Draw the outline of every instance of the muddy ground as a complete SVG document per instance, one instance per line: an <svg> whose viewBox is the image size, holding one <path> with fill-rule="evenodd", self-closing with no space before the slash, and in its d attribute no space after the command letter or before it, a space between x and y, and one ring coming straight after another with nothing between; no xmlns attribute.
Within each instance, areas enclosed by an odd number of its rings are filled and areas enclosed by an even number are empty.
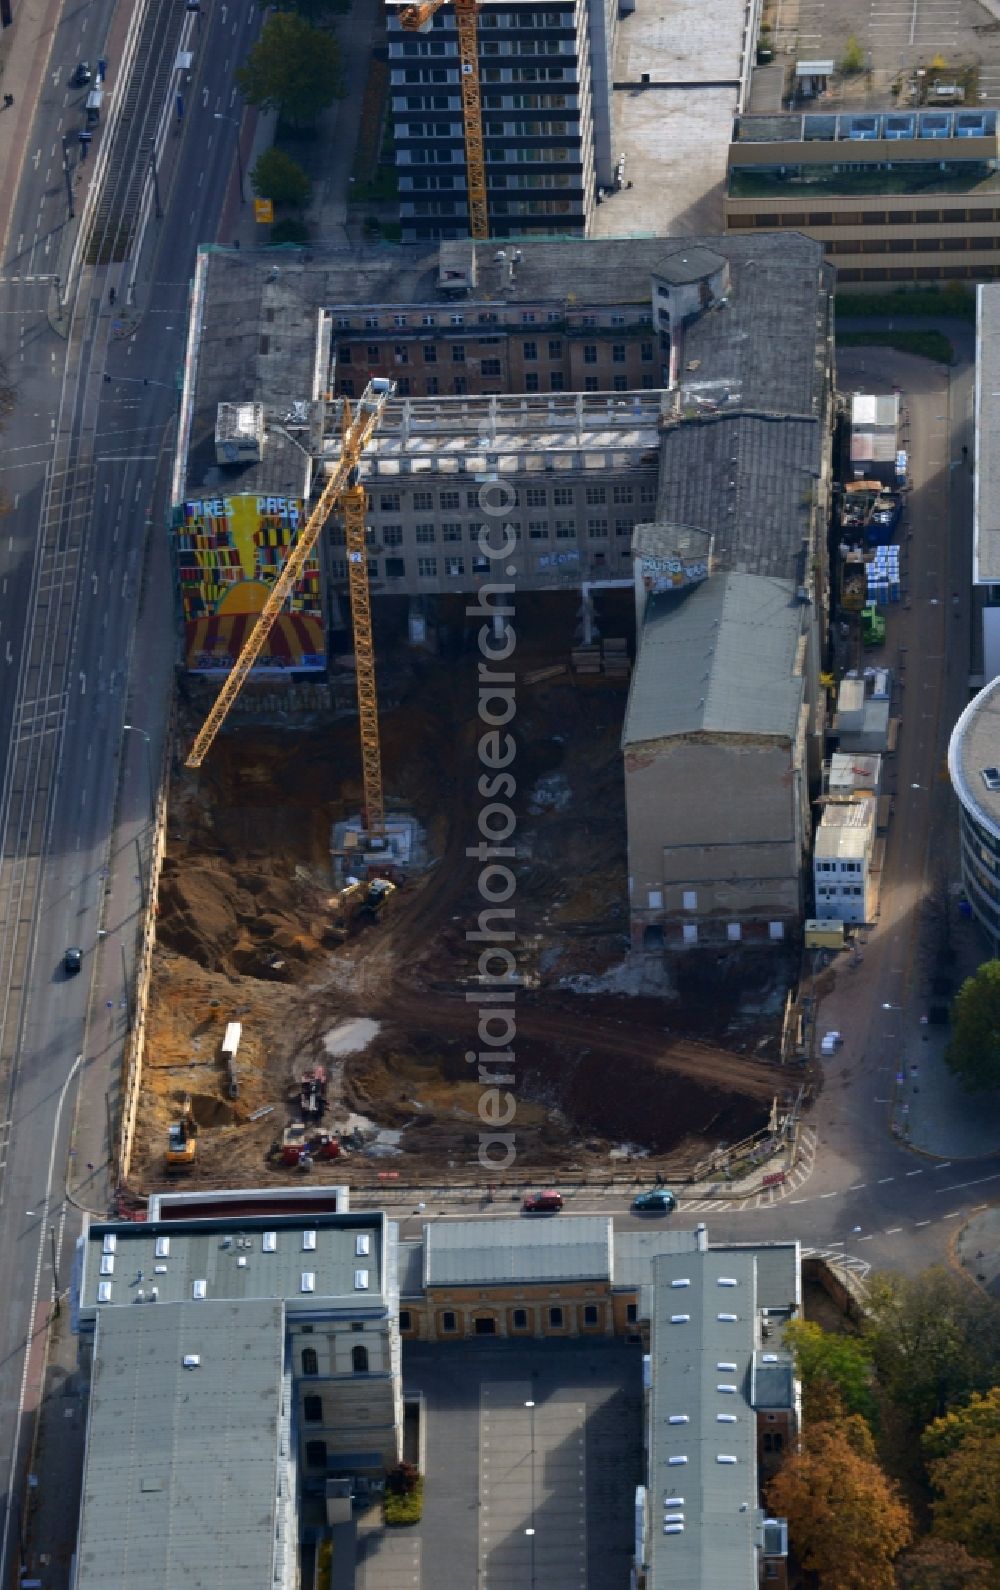
<svg viewBox="0 0 1000 1590"><path fill-rule="evenodd" d="M467 1179L478 1146L480 1084L465 1057L476 1043L475 947L465 940L480 908L476 863L464 854L478 839L476 662L456 623L437 658L408 650L399 635L381 637L379 662L384 779L388 808L413 812L424 828L431 865L396 894L382 924L361 926L342 944L332 930L330 840L333 823L358 811L361 791L357 722L351 717L287 730L237 722L219 737L201 770L174 772L134 1180L145 1187L162 1183L165 1128L189 1093L200 1129L197 1180L239 1185L294 1173L264 1168L268 1148L294 1113L295 1076L318 1059L330 1070L330 1104L324 1128L360 1127L366 1145L316 1174L369 1181L381 1171L405 1180ZM516 736L516 921L518 966L525 985L516 995L515 1069L517 1176L526 1180L615 1166L629 1150L676 1174L721 1144L736 1142L761 1126L788 1079L762 1059L773 1052L784 987L770 956L763 960L756 998L752 963L689 961L671 998L606 991L635 987L628 971L624 799L619 741L626 687L565 673L535 684L523 678L541 666L568 661L577 598L541 609L519 603ZM243 1024L234 1099L219 1049L228 1021ZM630 599L606 615L605 633L629 634ZM183 729L192 734L199 718L190 708Z"/></svg>

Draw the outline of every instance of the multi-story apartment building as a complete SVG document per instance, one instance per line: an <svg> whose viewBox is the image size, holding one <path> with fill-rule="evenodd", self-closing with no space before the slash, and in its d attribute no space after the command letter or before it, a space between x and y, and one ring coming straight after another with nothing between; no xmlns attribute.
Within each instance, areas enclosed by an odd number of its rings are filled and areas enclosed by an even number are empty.
<svg viewBox="0 0 1000 1590"><path fill-rule="evenodd" d="M599 186L612 183L611 120L611 72L618 12L616 0L545 0L541 3L482 5L478 12L479 62L490 237L502 239L536 234L586 235ZM460 86L462 69L453 8L442 7L422 32L404 30L399 19L400 6L390 6L388 16L391 106L403 241L467 237L469 229L465 142Z"/></svg>
<svg viewBox="0 0 1000 1590"><path fill-rule="evenodd" d="M977 107L966 110L934 109L836 114L749 115L737 117L729 153L725 217L727 232L801 230L821 242L842 284L978 280L1000 275L1000 135L997 110Z"/></svg>

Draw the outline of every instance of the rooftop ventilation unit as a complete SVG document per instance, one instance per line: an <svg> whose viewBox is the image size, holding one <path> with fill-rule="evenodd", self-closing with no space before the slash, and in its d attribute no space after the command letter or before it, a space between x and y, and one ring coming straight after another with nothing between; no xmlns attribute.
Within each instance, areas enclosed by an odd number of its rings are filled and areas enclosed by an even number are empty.
<svg viewBox="0 0 1000 1590"><path fill-rule="evenodd" d="M265 433L263 404L250 402L240 403L221 402L218 406L215 433L216 461L221 466L255 463L259 463L263 455Z"/></svg>

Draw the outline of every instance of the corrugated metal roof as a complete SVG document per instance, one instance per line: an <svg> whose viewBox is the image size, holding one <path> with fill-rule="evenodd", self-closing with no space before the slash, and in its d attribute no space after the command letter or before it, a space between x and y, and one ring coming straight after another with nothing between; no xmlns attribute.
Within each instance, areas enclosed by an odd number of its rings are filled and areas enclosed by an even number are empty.
<svg viewBox="0 0 1000 1590"><path fill-rule="evenodd" d="M658 1254L696 1252L698 1247L698 1233L694 1230L684 1230L668 1226L659 1226L646 1230L620 1230L615 1233L614 1246L614 1270L613 1281L616 1288L642 1286L650 1283L652 1261Z"/></svg>
<svg viewBox="0 0 1000 1590"><path fill-rule="evenodd" d="M77 1590L136 1590L137 1586L222 1590L270 1586L275 1580L279 1444L284 1354L284 1311L280 1302L155 1305L102 1311L96 1335L78 1544ZM184 1368L184 1355L199 1356L199 1367Z"/></svg>
<svg viewBox="0 0 1000 1590"><path fill-rule="evenodd" d="M767 416L760 413L732 412L726 411L666 428L661 436L656 521L682 524L712 531L716 564L742 572L775 576L801 583L803 576L803 546L810 533L813 494L827 441L823 425L794 411ZM705 386L704 400L752 408L755 396L744 391L745 381L723 375L732 354L724 347L714 347L703 355L706 370L718 372ZM727 322L711 314L704 318L721 333ZM746 340L731 327L738 349L745 350ZM808 393L800 392L795 397L808 405ZM782 392L772 399L784 409ZM750 371L746 379L753 384L757 373Z"/></svg>
<svg viewBox="0 0 1000 1590"><path fill-rule="evenodd" d="M193 1301L195 1282L204 1282L204 1298L210 1301L268 1298L285 1300L292 1311L333 1299L348 1300L364 1311L384 1307L386 1221L380 1213L318 1214L314 1216L226 1218L149 1223L101 1222L88 1228L81 1293L81 1310L133 1304L140 1290L148 1297L155 1286L160 1303ZM302 1289L304 1274L314 1275L314 1289L308 1293Z"/></svg>
<svg viewBox="0 0 1000 1590"><path fill-rule="evenodd" d="M468 1286L507 1282L536 1282L574 1280L610 1281L612 1270L612 1223L610 1217L557 1215L481 1221L438 1221L425 1226L425 1284L429 1287Z"/></svg>
<svg viewBox="0 0 1000 1590"><path fill-rule="evenodd" d="M756 1315L754 1254L709 1250L690 1255L664 1255L653 1260L654 1306L652 1321L649 1477L650 1535L650 1590L757 1590L759 1517L757 1506L756 1416L748 1401ZM684 1522L680 1531L664 1529L669 1520Z"/></svg>
<svg viewBox="0 0 1000 1590"><path fill-rule="evenodd" d="M415 1241L401 1242L398 1247L398 1264L399 1294L401 1299L422 1296L423 1288L424 1244L422 1238Z"/></svg>
<svg viewBox="0 0 1000 1590"><path fill-rule="evenodd" d="M685 592L652 597L647 605L622 737L623 747L675 735L698 733L749 733L795 739L803 696L803 680L796 670L803 611L788 580L721 572Z"/></svg>

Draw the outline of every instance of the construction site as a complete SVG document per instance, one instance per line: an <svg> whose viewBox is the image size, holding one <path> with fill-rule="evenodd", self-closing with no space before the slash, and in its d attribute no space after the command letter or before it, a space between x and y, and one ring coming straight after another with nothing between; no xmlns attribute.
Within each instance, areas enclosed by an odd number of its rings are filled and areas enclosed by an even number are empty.
<svg viewBox="0 0 1000 1590"><path fill-rule="evenodd" d="M142 1037L131 1060L128 1186L144 1192L170 1173L228 1186L308 1172L350 1182L479 1183L485 1083L479 1005L510 1004L503 1107L514 1111L517 1183L659 1172L676 1180L769 1128L800 1090L788 1012L797 977L810 784L822 754L823 710L818 678L829 437L828 283L817 248L713 239L710 246L656 243L643 261L612 243L572 257L588 270L594 312L579 310L586 357L618 359L617 327L635 320L670 329L671 388L646 375L642 391L588 377L586 392L463 395L412 400L408 381L373 374L357 396L344 314L327 307L346 279L339 255L272 268L218 252L198 262L172 491L172 533L182 674ZM412 292L433 295L422 321L433 360L467 356L461 328L497 261L460 246L417 261ZM487 970L480 955L483 837L501 844L513 916ZM548 244L526 245L499 286L508 297L552 292ZM484 676L510 701L483 712ZM793 355L773 356L794 308Z"/></svg>
<svg viewBox="0 0 1000 1590"><path fill-rule="evenodd" d="M465 939L477 919L476 866L464 853L476 837L475 654L427 657L405 646L405 634L380 644L380 674L393 705L380 722L387 827L398 808L420 825L425 862L373 904L366 884L336 886L335 830L363 806L363 781L356 714L292 729L262 728L243 714L215 743L202 768L177 772L172 781L132 1183L146 1188L179 1171L220 1186L308 1169L340 1180L467 1181L476 1162L481 1087L465 1058L475 1037L476 946ZM718 985L636 993L629 973L620 731L626 696L623 683L553 662L570 650L577 600L546 597L520 601L516 737L517 1171L525 1180L606 1169L650 1155L674 1174L764 1127L786 1078L770 1064L777 1051L773 962L766 969L762 1003L749 1015L719 1001ZM167 1133L184 1117L188 1099L196 1149L166 1158Z"/></svg>

